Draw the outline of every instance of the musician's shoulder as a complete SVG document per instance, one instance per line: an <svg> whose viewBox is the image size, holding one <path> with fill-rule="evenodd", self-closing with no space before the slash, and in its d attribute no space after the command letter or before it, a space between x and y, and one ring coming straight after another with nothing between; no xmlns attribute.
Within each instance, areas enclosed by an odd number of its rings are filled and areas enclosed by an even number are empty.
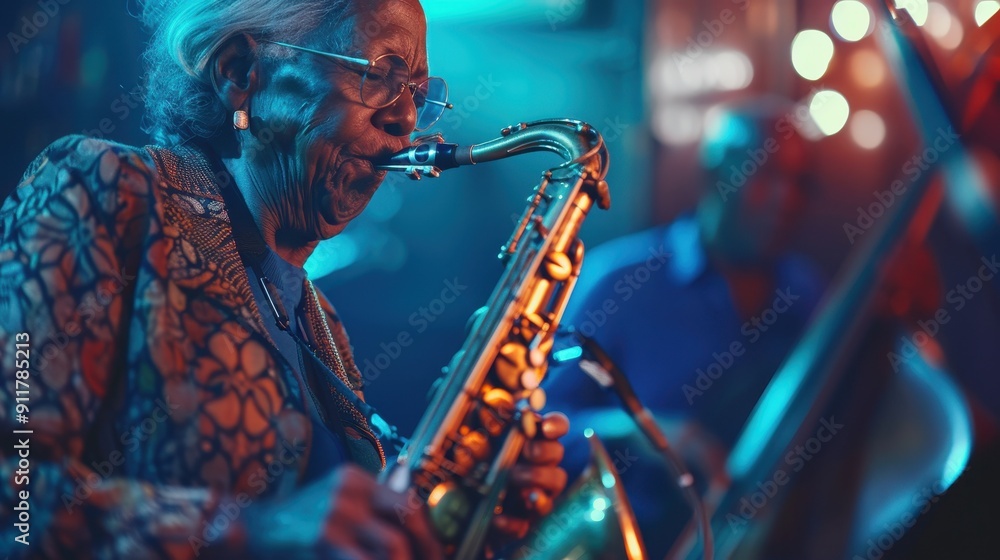
<svg viewBox="0 0 1000 560"><path fill-rule="evenodd" d="M660 269L671 257L676 252L675 241L670 234L674 224L666 224L625 235L606 242L587 252L585 256L584 275L591 271L597 271L606 276L613 276L639 266L645 266L653 270Z"/></svg>
<svg viewBox="0 0 1000 560"><path fill-rule="evenodd" d="M0 214L28 212L33 207L57 197L74 207L94 204L111 208L122 207L124 200L147 196L154 181L155 166L148 152L144 149L102 139L79 135L69 135L53 141L30 163L17 186L4 203Z"/></svg>
<svg viewBox="0 0 1000 560"><path fill-rule="evenodd" d="M118 167L124 165L150 170L153 165L151 157L145 149L105 139L79 135L69 135L57 139L44 149L36 159L35 163L47 162L65 168L71 168L84 170L89 169L98 164L102 165L101 171L107 172L109 167Z"/></svg>

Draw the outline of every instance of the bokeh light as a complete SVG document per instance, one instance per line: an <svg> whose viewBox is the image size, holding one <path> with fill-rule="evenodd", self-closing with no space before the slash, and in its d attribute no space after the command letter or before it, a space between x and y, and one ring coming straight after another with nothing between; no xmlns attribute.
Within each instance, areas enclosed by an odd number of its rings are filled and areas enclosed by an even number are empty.
<svg viewBox="0 0 1000 560"><path fill-rule="evenodd" d="M849 104L842 94L833 90L822 90L815 93L809 101L809 112L816 125L824 135L830 136L840 131L845 125L850 114Z"/></svg>
<svg viewBox="0 0 1000 560"><path fill-rule="evenodd" d="M823 76L828 68L834 52L833 40L824 32L812 29L808 29L799 32L792 41L791 50L791 58L793 67L799 75L808 80L817 80Z"/></svg>
<svg viewBox="0 0 1000 560"><path fill-rule="evenodd" d="M709 62L710 66L708 71L709 75L714 75L713 83L717 84L718 89L725 91L735 91L749 86L752 81L754 74L753 64L750 59L744 52L736 50L728 50L717 53Z"/></svg>
<svg viewBox="0 0 1000 560"><path fill-rule="evenodd" d="M872 26L872 20L871 13L867 6L858 0L841 0L833 6L831 17L832 26L837 35L846 41L852 42L861 40L870 33Z"/></svg>
<svg viewBox="0 0 1000 560"><path fill-rule="evenodd" d="M880 146L886 138L886 127L883 119L875 112L868 110L861 110L853 114L850 120L849 130L851 137L860 147L871 150Z"/></svg>
<svg viewBox="0 0 1000 560"><path fill-rule="evenodd" d="M693 144L701 138L703 126L703 116L694 106L685 105L664 105L657 107L653 115L652 132L659 141L667 145L680 146Z"/></svg>
<svg viewBox="0 0 1000 560"><path fill-rule="evenodd" d="M669 99L692 96L712 91L733 91L745 88L751 84L754 76L754 67L747 54L738 50L729 49L703 53L695 60L682 57L675 51L661 51L653 61L650 67L649 87L655 99Z"/></svg>
<svg viewBox="0 0 1000 560"><path fill-rule="evenodd" d="M852 53L849 65L851 76L861 87L873 88L882 84L885 80L887 68L879 52L873 49L865 48Z"/></svg>
<svg viewBox="0 0 1000 560"><path fill-rule="evenodd" d="M928 4L927 0L895 0L895 4L896 8L906 10L914 21L919 26L923 26L926 22L928 18Z"/></svg>
<svg viewBox="0 0 1000 560"><path fill-rule="evenodd" d="M931 2L928 6L928 18L925 28L930 35L935 38L942 47L949 49L953 49L959 46L962 40L964 33L960 22L943 4L936 2Z"/></svg>
<svg viewBox="0 0 1000 560"><path fill-rule="evenodd" d="M981 26L1000 10L1000 2L993 0L982 0L976 5L974 13L974 18L978 26Z"/></svg>

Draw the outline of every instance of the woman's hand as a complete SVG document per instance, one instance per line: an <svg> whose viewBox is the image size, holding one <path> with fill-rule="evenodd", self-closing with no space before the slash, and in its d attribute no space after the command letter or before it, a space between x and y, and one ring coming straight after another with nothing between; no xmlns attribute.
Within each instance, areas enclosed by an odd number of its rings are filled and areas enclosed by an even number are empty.
<svg viewBox="0 0 1000 560"><path fill-rule="evenodd" d="M494 518L493 525L501 539L522 538L526 535L532 521L551 512L555 498L563 491L567 483L567 474L559 465L563 457L565 447L557 440L569 431L569 420L563 413L552 412L543 416L535 437L524 444L520 461L511 469L505 512Z"/></svg>
<svg viewBox="0 0 1000 560"><path fill-rule="evenodd" d="M407 560L411 559L434 560L443 558L441 546L435 538L421 502L380 485L371 474L353 465L345 465L320 481L299 490L291 497L278 503L262 504L248 508L245 524L247 551L251 557L301 557Z"/></svg>

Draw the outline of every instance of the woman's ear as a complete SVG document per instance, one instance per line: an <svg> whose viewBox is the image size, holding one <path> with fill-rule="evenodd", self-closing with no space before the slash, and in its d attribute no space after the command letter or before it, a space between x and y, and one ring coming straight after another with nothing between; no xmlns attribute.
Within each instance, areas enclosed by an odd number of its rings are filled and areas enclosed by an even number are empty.
<svg viewBox="0 0 1000 560"><path fill-rule="evenodd" d="M228 111L234 111L245 107L248 99L257 87L258 70L259 66L256 54L257 42L249 35L241 33L230 38L221 44L214 58L210 68L212 83L219 98Z"/></svg>

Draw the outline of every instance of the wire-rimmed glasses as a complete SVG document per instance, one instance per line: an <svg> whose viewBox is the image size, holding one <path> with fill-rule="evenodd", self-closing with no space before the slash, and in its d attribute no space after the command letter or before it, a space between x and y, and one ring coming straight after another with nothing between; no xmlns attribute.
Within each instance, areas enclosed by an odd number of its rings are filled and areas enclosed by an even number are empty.
<svg viewBox="0 0 1000 560"><path fill-rule="evenodd" d="M360 90L361 100L364 105L373 109L381 109L394 103L401 95L405 88L410 90L417 112L415 131L425 131L440 119L445 110L454 107L447 101L448 91L446 82L441 77L429 77L419 82L411 82L410 68L404 59L399 55L388 53L371 60L315 50L308 48L276 41L262 41L328 58L341 63L352 64L363 68Z"/></svg>

